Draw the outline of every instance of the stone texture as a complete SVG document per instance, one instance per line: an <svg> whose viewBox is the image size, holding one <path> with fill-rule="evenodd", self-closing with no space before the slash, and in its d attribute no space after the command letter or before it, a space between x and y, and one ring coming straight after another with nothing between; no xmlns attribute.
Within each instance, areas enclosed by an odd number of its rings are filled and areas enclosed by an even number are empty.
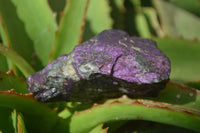
<svg viewBox="0 0 200 133"><path fill-rule="evenodd" d="M170 60L158 49L155 41L148 39L134 37L130 37L126 32L118 30L105 30L82 44L75 47L73 51L69 54L60 56L49 64L42 70L28 77L27 84L29 92L33 93L36 99L43 102L50 101L64 100L68 101L97 102L109 98L119 97L125 93L131 97L139 97L155 95L158 91L164 87L166 82L169 80L170 70Z"/></svg>

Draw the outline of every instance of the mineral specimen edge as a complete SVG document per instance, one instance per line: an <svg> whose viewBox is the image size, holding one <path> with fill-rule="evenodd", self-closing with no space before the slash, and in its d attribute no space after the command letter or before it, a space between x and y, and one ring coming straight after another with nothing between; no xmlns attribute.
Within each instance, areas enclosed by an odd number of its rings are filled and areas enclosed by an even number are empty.
<svg viewBox="0 0 200 133"><path fill-rule="evenodd" d="M156 41L135 37L130 37L126 32L119 30L106 30L83 43L81 45L77 45L71 53L59 57L46 66L44 69L32 75L27 78L27 85L29 92L33 93L35 98L40 101L44 102L64 100L67 101L96 102L110 98L119 97L124 94L134 98L136 97L153 96L164 87L169 78L170 72L170 61L157 47Z"/></svg>

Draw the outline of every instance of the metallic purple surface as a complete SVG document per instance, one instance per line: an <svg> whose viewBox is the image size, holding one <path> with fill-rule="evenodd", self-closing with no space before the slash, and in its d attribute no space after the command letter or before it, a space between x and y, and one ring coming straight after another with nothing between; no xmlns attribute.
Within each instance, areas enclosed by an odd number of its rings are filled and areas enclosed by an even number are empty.
<svg viewBox="0 0 200 133"><path fill-rule="evenodd" d="M74 94L77 93L87 93L90 98L90 92L92 96L93 95L105 97L105 95L109 97L109 94L101 95L102 89L108 89L104 92L108 94L107 90L112 90L112 93L115 94L113 88L115 88L118 96L123 94L134 93L132 84L137 85L144 85L158 84L169 79L170 71L170 62L168 58L157 48L156 42L149 39L140 38L136 37L130 37L126 32L118 30L106 30L97 35L85 42L80 45L76 46L73 51L69 54L60 56L48 65L42 70L28 77L27 81L27 85L30 92L34 94L35 98L41 101L51 101L50 99L56 98L59 100L65 100L69 101L75 99L75 101L81 101L80 94ZM105 82L106 80L111 81L113 84ZM92 80L95 80L95 83L91 84ZM94 75L100 76L96 78ZM111 93L111 97L115 97ZM85 89L81 89L82 86ZM96 95L96 91L98 92Z"/></svg>

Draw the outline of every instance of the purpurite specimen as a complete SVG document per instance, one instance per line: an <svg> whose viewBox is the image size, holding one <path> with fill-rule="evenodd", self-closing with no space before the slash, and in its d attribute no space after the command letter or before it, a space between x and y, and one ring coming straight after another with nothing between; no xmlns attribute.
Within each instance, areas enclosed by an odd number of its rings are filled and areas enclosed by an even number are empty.
<svg viewBox="0 0 200 133"><path fill-rule="evenodd" d="M156 95L157 92L163 88L169 79L170 71L170 61L157 47L156 42L149 39L145 39L136 37L130 37L126 32L119 30L105 30L82 44L75 47L73 51L69 54L63 55L59 57L46 66L44 69L28 77L27 84L29 91L33 94L36 99L43 102L64 100L67 101L94 102L98 102L110 98L119 97L124 94L134 98L138 97L151 96Z"/></svg>

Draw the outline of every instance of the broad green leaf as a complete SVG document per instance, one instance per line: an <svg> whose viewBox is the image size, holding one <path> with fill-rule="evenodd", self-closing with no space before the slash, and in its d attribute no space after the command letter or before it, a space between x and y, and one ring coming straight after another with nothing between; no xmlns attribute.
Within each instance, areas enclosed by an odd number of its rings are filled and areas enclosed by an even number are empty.
<svg viewBox="0 0 200 133"><path fill-rule="evenodd" d="M113 23L110 15L111 11L110 7L109 6L109 1L107 0L90 0L87 13L86 21L86 25L84 31L84 41L87 40L97 34L103 31L104 30L113 28L112 27L112 25Z"/></svg>
<svg viewBox="0 0 200 133"><path fill-rule="evenodd" d="M88 132L91 133L107 133L108 129L108 128L103 129L103 124L101 124L95 127L95 128Z"/></svg>
<svg viewBox="0 0 200 133"><path fill-rule="evenodd" d="M0 91L4 91L8 90L13 89L18 93L24 93L22 94L28 93L28 90L27 89L25 80L22 78L16 77L14 74L10 73L12 74L7 74L3 72L0 71Z"/></svg>
<svg viewBox="0 0 200 133"><path fill-rule="evenodd" d="M82 34L85 21L85 17L89 0L68 0L60 23L58 31L56 35L56 40L54 49L52 55L51 60L52 60L59 56L63 54L67 54L71 52L76 45L78 44L80 39L82 39Z"/></svg>
<svg viewBox="0 0 200 133"><path fill-rule="evenodd" d="M171 37L178 37L182 36L186 39L187 39L191 40L196 39L200 40L200 18L188 12L177 7L173 5L168 2L161 0L154 0L154 3L157 9L158 9L159 15L161 19L162 24L167 35Z"/></svg>
<svg viewBox="0 0 200 133"><path fill-rule="evenodd" d="M27 60L25 60L19 55L14 51L11 49L7 47L6 47L0 43L0 53L1 53L5 56L11 59L12 62L20 69L23 74L27 77L31 74L35 72L34 71L32 67L25 61Z"/></svg>
<svg viewBox="0 0 200 133"><path fill-rule="evenodd" d="M170 78L172 81L181 82L186 82L195 81L200 79L200 70L199 72L200 64L200 53L199 55L200 47L200 42L188 41L181 39L163 38L164 39L156 38L152 38L157 41L158 46L169 58L171 62L171 74Z"/></svg>
<svg viewBox="0 0 200 133"><path fill-rule="evenodd" d="M171 82L169 82L165 88L159 92L159 95L155 98L151 98L157 101L170 103L171 104L177 105L181 105L181 106L189 108L199 110L200 112L200 91L196 89L185 86L183 84L179 84Z"/></svg>
<svg viewBox="0 0 200 133"><path fill-rule="evenodd" d="M112 100L110 100L106 103L102 105L95 105L87 110L81 111L82 112L77 112L71 117L70 122L70 132L76 133L81 132L87 132L92 128L93 128L99 124L104 123L109 121L124 120L144 120L151 121L168 124L176 126L182 127L193 130L193 131L200 132L200 126L199 128L200 118L200 111L180 106L159 102L148 100L137 99L133 100L127 98L121 97L123 98Z"/></svg>
<svg viewBox="0 0 200 133"><path fill-rule="evenodd" d="M59 128L55 128L57 127L60 126L58 127L64 126L61 122L60 124L61 119L57 116L56 112L53 111L48 108L44 103L40 103L35 100L31 97L27 95L21 95L13 93L14 92L0 92L0 107L10 108L11 109L15 109L19 112L22 113L24 120L25 125L26 123L26 128L28 132L58 132Z"/></svg>
<svg viewBox="0 0 200 133"><path fill-rule="evenodd" d="M13 133L14 131L14 129L12 125L12 120L10 116L12 111L12 109L8 108L4 108L0 107L0 133Z"/></svg>
<svg viewBox="0 0 200 133"><path fill-rule="evenodd" d="M171 3L179 7L189 11L199 16L200 16L200 4L199 0L169 0Z"/></svg>
<svg viewBox="0 0 200 133"><path fill-rule="evenodd" d="M36 56L40 59L43 65L46 65L48 62L50 53L52 50L53 44L55 40L55 33L57 26L56 21L50 9L46 0L37 0L31 1L23 0L17 1L19 0L11 0L11 1L16 7L17 14L22 22L24 23L25 29L28 35L33 43L33 48L34 48L36 52Z"/></svg>
<svg viewBox="0 0 200 133"><path fill-rule="evenodd" d="M0 19L1 24L0 33L2 38L3 44L7 46L12 48L14 50L25 59L28 63L33 65L37 70L42 68L41 65L41 64L35 54L33 41L31 39L27 34L24 25L24 23L20 20L16 11L16 7L15 6L12 2L11 0L0 0ZM11 64L8 60L9 66L9 68L11 68ZM23 4L23 6L26 7L28 7ZM34 23L30 22L31 25ZM29 15L30 16L33 18L33 16ZM26 11L25 11L26 13L28 12Z"/></svg>

